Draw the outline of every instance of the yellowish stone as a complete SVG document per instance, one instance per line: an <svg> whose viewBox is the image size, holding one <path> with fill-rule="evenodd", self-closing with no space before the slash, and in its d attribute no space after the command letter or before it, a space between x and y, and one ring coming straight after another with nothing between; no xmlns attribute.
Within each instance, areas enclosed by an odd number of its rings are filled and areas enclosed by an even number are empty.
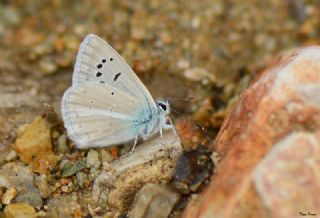
<svg viewBox="0 0 320 218"><path fill-rule="evenodd" d="M11 204L6 207L4 211L5 215L6 218L32 218L36 217L36 212L34 208L28 204L24 203L14 203L16 204Z"/></svg>
<svg viewBox="0 0 320 218"><path fill-rule="evenodd" d="M2 198L2 203L5 204L10 204L11 200L16 196L17 192L15 188L11 188L7 189Z"/></svg>
<svg viewBox="0 0 320 218"><path fill-rule="evenodd" d="M59 159L59 157L54 154L52 150L51 137L50 133L51 131L50 127L47 123L45 119L41 117L36 117L32 123L25 126L18 136L13 146L13 147L19 156L22 161L26 163L31 165L32 170L35 172L47 174L56 164Z"/></svg>

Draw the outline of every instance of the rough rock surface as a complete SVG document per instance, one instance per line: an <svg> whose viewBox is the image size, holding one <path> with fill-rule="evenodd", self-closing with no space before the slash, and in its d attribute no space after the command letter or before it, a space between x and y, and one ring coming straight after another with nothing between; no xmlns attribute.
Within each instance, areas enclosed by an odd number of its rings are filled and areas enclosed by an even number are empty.
<svg viewBox="0 0 320 218"><path fill-rule="evenodd" d="M174 170L177 157L181 154L182 148L180 141L172 131L172 129L164 132L163 138L165 145L163 145L160 137L154 137L140 145L136 148L132 154L128 154L120 159L115 161L110 164L111 170L108 172L103 172L95 181L92 194L96 200L101 205L105 205L104 201L111 207L122 212L129 208L133 200L135 193L147 183L153 183L157 184L162 183L166 183L171 180Z"/></svg>
<svg viewBox="0 0 320 218"><path fill-rule="evenodd" d="M320 137L320 47L313 46L294 51L279 58L261 76L241 97L226 119L218 136L212 147L222 155L222 159L209 186L196 201L191 201L183 217L217 217L221 218L236 217L298 217L303 213L320 214L318 193L320 193L319 178L320 161L319 157Z"/></svg>
<svg viewBox="0 0 320 218"><path fill-rule="evenodd" d="M292 133L274 145L274 147L264 160L260 162L253 175L254 185L262 201L270 212L271 217L294 217L298 215L306 214L310 213L315 214L319 214L320 198L316 196L320 189L319 177L320 155L320 130L313 133L305 133L307 132ZM279 207L280 204L284 206Z"/></svg>

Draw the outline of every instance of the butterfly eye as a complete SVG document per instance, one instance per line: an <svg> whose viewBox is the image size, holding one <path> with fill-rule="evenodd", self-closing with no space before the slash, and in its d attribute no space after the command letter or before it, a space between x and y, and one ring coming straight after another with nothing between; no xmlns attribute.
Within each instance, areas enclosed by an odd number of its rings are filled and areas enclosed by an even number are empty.
<svg viewBox="0 0 320 218"><path fill-rule="evenodd" d="M162 103L158 103L158 107L159 107L164 111L166 111L167 110L167 106L166 105Z"/></svg>

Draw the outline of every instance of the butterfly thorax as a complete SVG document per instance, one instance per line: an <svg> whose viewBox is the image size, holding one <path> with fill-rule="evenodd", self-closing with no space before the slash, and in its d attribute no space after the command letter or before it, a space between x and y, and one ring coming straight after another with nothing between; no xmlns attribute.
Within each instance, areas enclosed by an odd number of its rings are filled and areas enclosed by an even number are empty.
<svg viewBox="0 0 320 218"><path fill-rule="evenodd" d="M166 123L166 118L168 114L169 106L167 102L165 103L161 101L157 101L156 104L157 107L152 109L146 107L145 109L139 112L139 119L135 122L136 126L136 129L141 137L145 139L149 137L155 133L159 132L159 129L163 127Z"/></svg>

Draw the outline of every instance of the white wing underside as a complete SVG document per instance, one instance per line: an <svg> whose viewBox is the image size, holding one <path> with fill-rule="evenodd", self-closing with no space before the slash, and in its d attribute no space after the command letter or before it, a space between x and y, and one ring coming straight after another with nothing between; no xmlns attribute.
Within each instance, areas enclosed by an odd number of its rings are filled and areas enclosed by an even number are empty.
<svg viewBox="0 0 320 218"><path fill-rule="evenodd" d="M65 93L62 100L62 116L69 136L76 144L80 148L90 147L92 146L99 147L123 143L134 139L139 133L140 128L134 120L139 119L139 112L144 111L148 112L156 109L156 105L151 95L144 85L118 53L102 39L90 33L81 44L77 57L73 75L72 86Z"/></svg>
<svg viewBox="0 0 320 218"><path fill-rule="evenodd" d="M138 98L131 96L124 92L116 88L106 84L88 83L81 84L83 85L70 87L64 94L62 102L62 114L65 125L68 131L68 135L76 144L80 148L91 146L99 147L123 143L132 140L137 136L139 129L133 123L133 117L136 117L135 113L139 112L142 103Z"/></svg>
<svg viewBox="0 0 320 218"><path fill-rule="evenodd" d="M101 82L108 84L117 88L148 103L151 107L156 107L155 103L151 95L144 85L129 66L115 50L111 46L98 36L90 34L84 40L81 44L78 54L73 76L72 85L75 86L90 81L97 82ZM102 73L99 77L97 73ZM103 67L98 68L100 64Z"/></svg>

